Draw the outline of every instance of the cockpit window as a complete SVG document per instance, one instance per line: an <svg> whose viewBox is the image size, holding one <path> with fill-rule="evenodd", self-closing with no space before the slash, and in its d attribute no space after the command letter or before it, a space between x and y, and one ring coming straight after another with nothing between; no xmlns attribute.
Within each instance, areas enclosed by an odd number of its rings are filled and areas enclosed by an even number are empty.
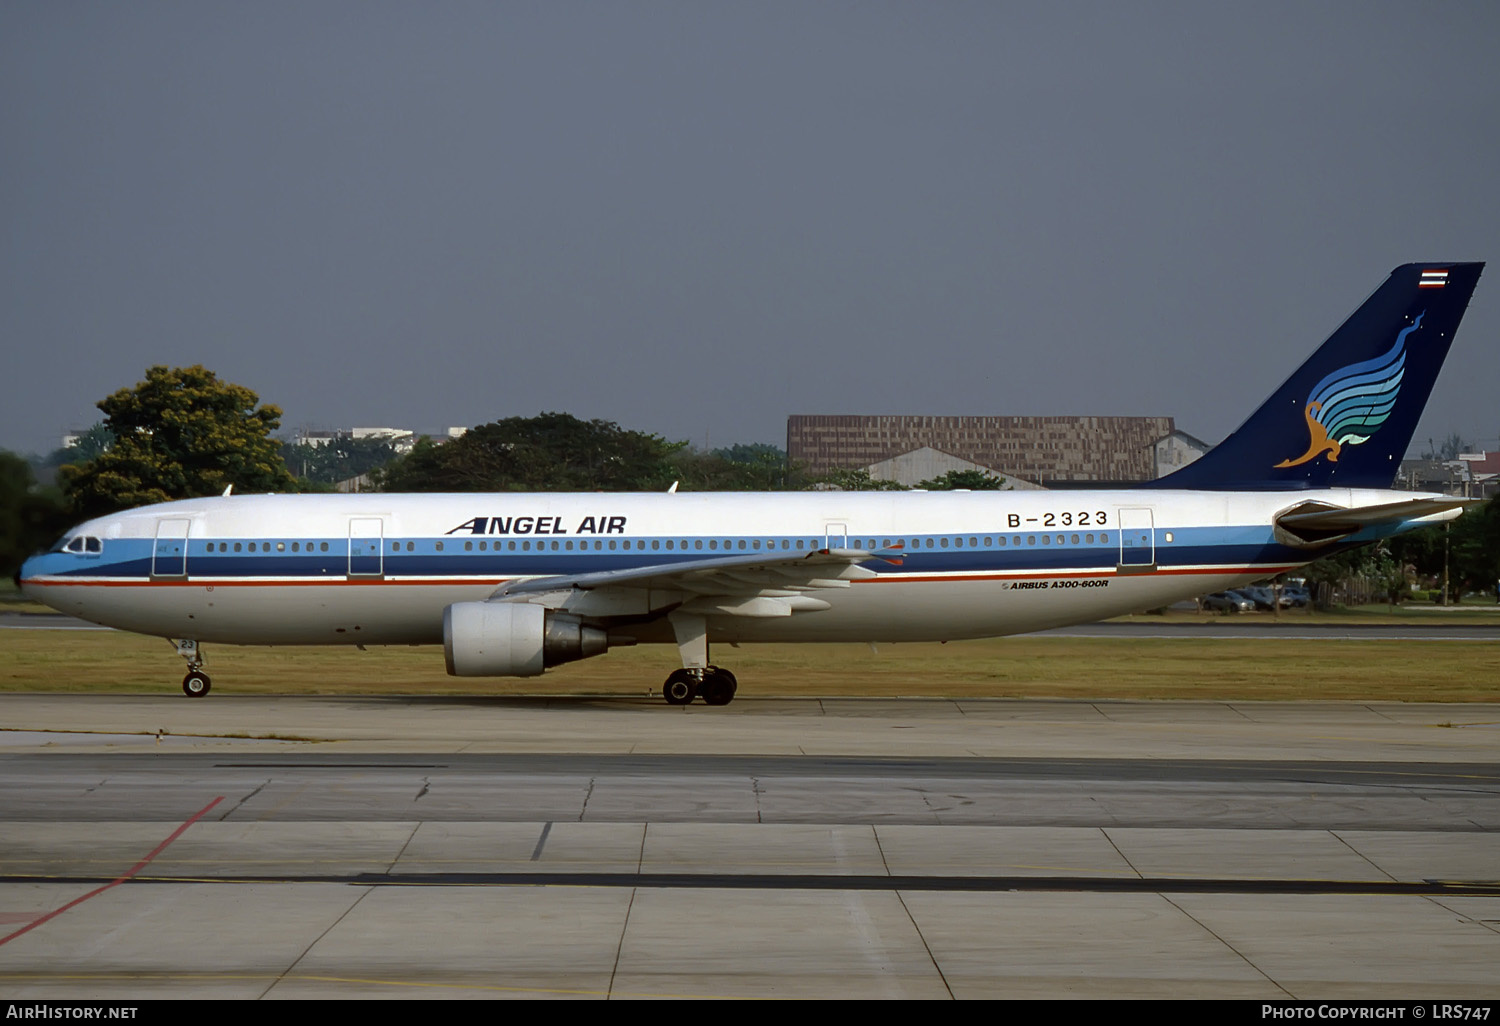
<svg viewBox="0 0 1500 1026"><path fill-rule="evenodd" d="M53 551L63 551L73 553L102 553L102 542L98 537L80 535L67 540Z"/></svg>

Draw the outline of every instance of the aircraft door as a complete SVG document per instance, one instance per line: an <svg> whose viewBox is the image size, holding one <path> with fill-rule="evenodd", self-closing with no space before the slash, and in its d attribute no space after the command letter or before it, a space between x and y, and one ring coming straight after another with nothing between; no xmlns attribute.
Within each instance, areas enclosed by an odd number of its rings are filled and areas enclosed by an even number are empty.
<svg viewBox="0 0 1500 1026"><path fill-rule="evenodd" d="M349 522L349 576L379 576L383 574L383 521L379 518L351 518Z"/></svg>
<svg viewBox="0 0 1500 1026"><path fill-rule="evenodd" d="M1117 512L1120 542L1119 570L1123 572L1141 572L1154 570L1156 566L1155 551L1154 517L1152 508L1147 507L1119 508Z"/></svg>
<svg viewBox="0 0 1500 1026"><path fill-rule="evenodd" d="M839 549L848 548L848 528L846 524L829 522L825 524L825 546L829 549Z"/></svg>
<svg viewBox="0 0 1500 1026"><path fill-rule="evenodd" d="M187 519L164 518L158 521L152 561L152 577L186 577L187 544L191 521Z"/></svg>

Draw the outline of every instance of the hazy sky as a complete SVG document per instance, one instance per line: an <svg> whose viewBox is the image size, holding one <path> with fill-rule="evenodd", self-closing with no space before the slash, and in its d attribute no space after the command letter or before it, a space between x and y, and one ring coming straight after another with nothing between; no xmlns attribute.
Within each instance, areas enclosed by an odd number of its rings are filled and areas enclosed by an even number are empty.
<svg viewBox="0 0 1500 1026"><path fill-rule="evenodd" d="M96 401L156 365L202 363L284 408L283 428L400 425L427 431L556 409L708 444L784 440L788 413L1170 414L1182 429L1214 441L1230 431L1400 262L1500 258L1500 3L1196 3L688 2L4 2L0 7L0 347L7 379L0 403L0 447L48 451L64 429L97 421ZM1500 265L1480 284L1417 438L1457 432L1494 445L1500 432Z"/></svg>

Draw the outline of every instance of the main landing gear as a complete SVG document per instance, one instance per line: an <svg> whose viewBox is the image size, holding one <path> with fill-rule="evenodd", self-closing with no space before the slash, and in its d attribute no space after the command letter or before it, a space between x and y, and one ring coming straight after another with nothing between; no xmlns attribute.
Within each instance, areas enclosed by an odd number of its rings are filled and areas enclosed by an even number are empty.
<svg viewBox="0 0 1500 1026"><path fill-rule="evenodd" d="M182 682L182 689L187 697L198 698L206 696L211 689L211 678L201 670L203 661L197 640L185 639L175 642L178 653L188 662L188 672Z"/></svg>
<svg viewBox="0 0 1500 1026"><path fill-rule="evenodd" d="M705 704L715 706L727 705L732 701L737 691L737 680L730 671L714 666L699 668L682 668L674 671L667 679L663 687L663 695L668 704L686 706L697 697L701 697Z"/></svg>
<svg viewBox="0 0 1500 1026"><path fill-rule="evenodd" d="M737 689L737 682L733 674L725 669L709 664L708 643L705 618L699 615L674 612L668 616L684 667L673 672L663 685L663 695L669 705L684 706L691 704L695 698L701 697L705 704L716 706L728 705L734 699Z"/></svg>

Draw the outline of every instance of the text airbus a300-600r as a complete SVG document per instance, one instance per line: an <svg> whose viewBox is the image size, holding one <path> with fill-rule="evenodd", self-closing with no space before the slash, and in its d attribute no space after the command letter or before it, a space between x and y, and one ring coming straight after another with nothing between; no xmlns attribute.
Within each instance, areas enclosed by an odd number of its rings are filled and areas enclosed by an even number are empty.
<svg viewBox="0 0 1500 1026"><path fill-rule="evenodd" d="M445 495L230 495L165 503L87 521L22 567L24 593L86 620L172 640L188 662L187 694L206 694L202 643L261 645L442 644L451 675L524 677L628 643L675 644L680 663L662 687L668 702L727 704L737 692L735 676L709 658L716 643L946 640L1015 634L1112 616L1254 581L1353 546L1458 516L1467 500L1389 489L1483 267L1478 263L1426 263L1400 266L1244 424L1206 456L1165 478L1134 489L1081 492L875 492Z"/></svg>

